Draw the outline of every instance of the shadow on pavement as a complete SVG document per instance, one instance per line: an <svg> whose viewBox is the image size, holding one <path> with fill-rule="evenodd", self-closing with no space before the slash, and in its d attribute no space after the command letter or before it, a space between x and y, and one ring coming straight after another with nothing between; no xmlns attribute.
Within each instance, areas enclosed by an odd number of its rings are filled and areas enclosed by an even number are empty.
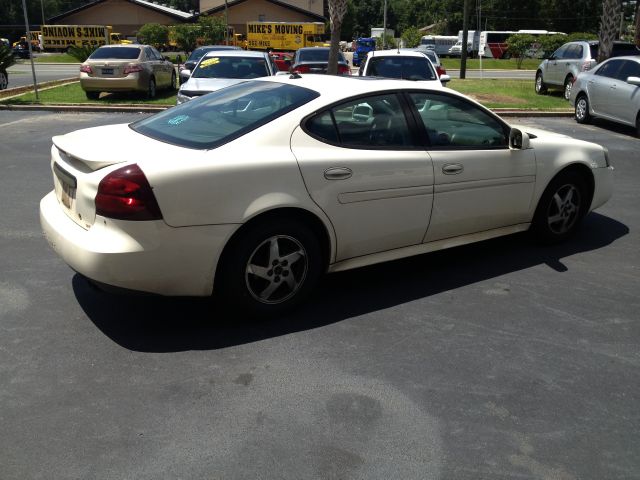
<svg viewBox="0 0 640 480"><path fill-rule="evenodd" d="M547 247L534 244L527 234L518 234L492 240L326 276L312 298L299 309L287 316L267 321L245 319L225 311L211 299L163 297L148 295L119 295L98 290L80 275L73 276L73 289L78 302L92 322L113 341L127 349L144 352L174 352L178 351L219 349L324 326L352 317L387 308L535 266L545 264L561 274L568 270L561 260L566 257L603 248L628 233L629 229L622 223L597 213L591 213L576 236L561 245Z"/></svg>

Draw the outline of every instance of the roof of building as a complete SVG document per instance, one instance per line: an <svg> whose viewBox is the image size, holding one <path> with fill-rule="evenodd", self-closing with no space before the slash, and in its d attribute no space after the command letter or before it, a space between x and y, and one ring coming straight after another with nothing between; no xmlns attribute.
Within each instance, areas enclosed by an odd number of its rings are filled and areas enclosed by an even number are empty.
<svg viewBox="0 0 640 480"><path fill-rule="evenodd" d="M326 18L322 16L309 11L278 0L264 0L267 2L275 5L298 13L303 14L309 17L315 21L325 22ZM201 12L201 14L209 14L223 12L225 9L225 5L223 4L221 5L210 9L205 11ZM231 0L227 2L226 8L231 8L249 0Z"/></svg>
<svg viewBox="0 0 640 480"><path fill-rule="evenodd" d="M126 1L144 8L165 14L173 18L184 21L187 21L195 17L194 13L181 11L162 4L144 0L124 0ZM94 1L83 5L55 16L48 19L48 22L52 23L76 13L89 9L99 4L108 2L111 0L96 0Z"/></svg>

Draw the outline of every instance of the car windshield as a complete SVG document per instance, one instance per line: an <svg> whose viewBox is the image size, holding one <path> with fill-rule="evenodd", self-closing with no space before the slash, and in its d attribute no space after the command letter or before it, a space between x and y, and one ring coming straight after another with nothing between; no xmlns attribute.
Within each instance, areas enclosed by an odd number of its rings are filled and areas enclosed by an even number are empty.
<svg viewBox="0 0 640 480"><path fill-rule="evenodd" d="M89 57L90 60L101 59L114 59L131 60L136 59L139 57L141 49L134 47L111 47L107 48L99 48L92 53Z"/></svg>
<svg viewBox="0 0 640 480"><path fill-rule="evenodd" d="M137 132L163 142L194 149L212 149L235 139L295 109L319 96L318 92L297 86L263 81L248 81L209 94L172 108L153 116L131 124L130 127Z"/></svg>
<svg viewBox="0 0 640 480"><path fill-rule="evenodd" d="M224 78L247 79L262 77L269 75L264 58L246 57L206 57L200 62L192 74L192 78Z"/></svg>
<svg viewBox="0 0 640 480"><path fill-rule="evenodd" d="M407 57L395 56L393 57L375 57L371 58L367 73L368 76L373 76L412 80L436 80L435 74L428 59L424 57Z"/></svg>

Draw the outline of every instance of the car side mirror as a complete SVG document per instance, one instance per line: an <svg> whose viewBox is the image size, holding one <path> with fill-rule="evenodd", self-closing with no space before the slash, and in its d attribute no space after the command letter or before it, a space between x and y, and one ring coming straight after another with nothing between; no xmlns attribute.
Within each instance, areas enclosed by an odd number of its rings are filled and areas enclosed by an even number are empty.
<svg viewBox="0 0 640 480"><path fill-rule="evenodd" d="M513 150L525 150L530 148L530 140L528 135L520 130L516 128L512 128L509 135L509 148Z"/></svg>
<svg viewBox="0 0 640 480"><path fill-rule="evenodd" d="M640 77L632 76L631 76L627 78L627 83L632 84L630 85L640 86Z"/></svg>
<svg viewBox="0 0 640 480"><path fill-rule="evenodd" d="M444 74L440 76L440 80L442 84L445 84L451 81L451 77L449 75L445 74Z"/></svg>

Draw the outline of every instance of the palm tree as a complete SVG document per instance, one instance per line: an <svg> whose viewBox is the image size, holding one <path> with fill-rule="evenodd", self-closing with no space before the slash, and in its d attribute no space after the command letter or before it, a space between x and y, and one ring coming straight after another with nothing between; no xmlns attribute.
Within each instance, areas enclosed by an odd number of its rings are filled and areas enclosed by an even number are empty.
<svg viewBox="0 0 640 480"><path fill-rule="evenodd" d="M336 75L337 73L338 54L342 22L347 9L347 0L328 0L328 7L330 19L331 33L331 39L329 56L327 74Z"/></svg>
<svg viewBox="0 0 640 480"><path fill-rule="evenodd" d="M603 0L603 12L601 17L601 21L599 39L599 43L598 62L602 62L610 57L612 52L613 42L618 36L622 12L620 0Z"/></svg>

